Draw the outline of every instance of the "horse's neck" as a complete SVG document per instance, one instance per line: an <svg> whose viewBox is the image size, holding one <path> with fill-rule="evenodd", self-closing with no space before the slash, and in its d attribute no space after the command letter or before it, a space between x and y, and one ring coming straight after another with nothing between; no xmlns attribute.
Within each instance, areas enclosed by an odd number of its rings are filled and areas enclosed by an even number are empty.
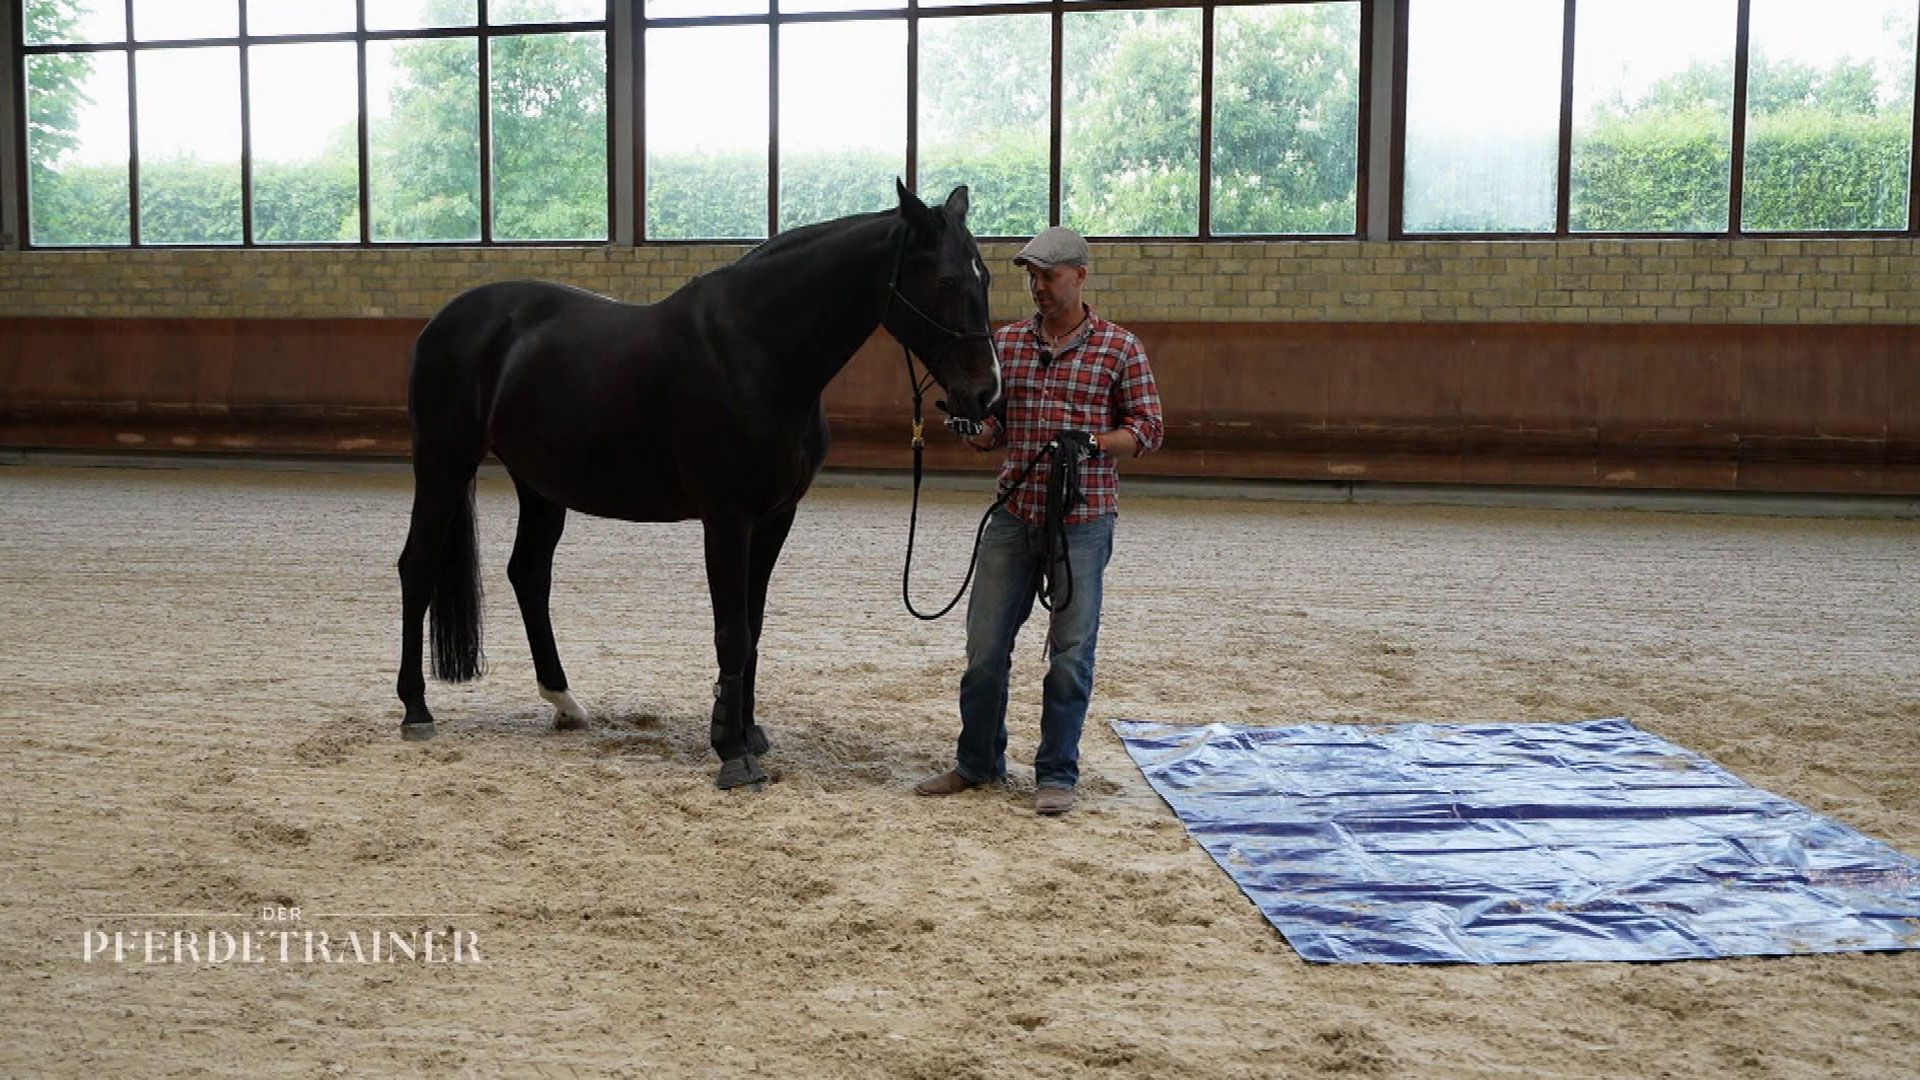
<svg viewBox="0 0 1920 1080"><path fill-rule="evenodd" d="M817 397L872 334L881 321L897 236L892 215L881 215L795 238L783 237L769 243L780 247L751 254L737 265L743 287L734 299L746 310L741 331L755 338L786 380Z"/></svg>

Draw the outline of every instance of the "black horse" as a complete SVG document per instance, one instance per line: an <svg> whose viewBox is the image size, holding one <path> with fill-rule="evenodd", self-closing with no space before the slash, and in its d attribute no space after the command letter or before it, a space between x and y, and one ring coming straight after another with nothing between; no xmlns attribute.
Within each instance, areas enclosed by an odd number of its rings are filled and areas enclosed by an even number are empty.
<svg viewBox="0 0 1920 1080"><path fill-rule="evenodd" d="M968 192L961 186L935 209L898 184L898 209L807 226L778 235L729 266L696 278L656 305L629 305L554 283L521 281L481 286L454 299L423 329L413 352L409 391L415 489L410 528L399 565L403 596L402 653L396 690L405 707L403 738L428 738L435 732L422 674L422 622L431 608L434 674L445 681L473 680L483 669L472 480L489 450L505 465L517 489L520 513L508 574L524 619L541 694L555 705L557 727L585 726L558 656L548 610L552 561L568 510L633 521L701 520L719 671L710 731L722 788L762 784L768 742L753 713L756 658L769 579L801 500L822 463L829 439L821 399L825 387L880 325L921 358L948 393L948 411L967 420L983 417L999 394L999 366L987 330L987 271L965 222Z"/></svg>

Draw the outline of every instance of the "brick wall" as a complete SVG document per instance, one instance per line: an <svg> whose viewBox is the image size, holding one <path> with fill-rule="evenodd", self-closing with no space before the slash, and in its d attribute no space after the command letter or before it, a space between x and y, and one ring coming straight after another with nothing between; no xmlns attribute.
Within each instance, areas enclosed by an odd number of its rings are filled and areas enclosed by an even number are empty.
<svg viewBox="0 0 1920 1080"><path fill-rule="evenodd" d="M1105 315L1127 322L1434 322L1920 324L1920 240L1896 238L1847 240L1155 243L1097 243L1091 299ZM626 248L38 251L0 254L0 316L185 317L425 317L466 286L520 276L559 280L629 301L656 301L690 278L739 257L744 245ZM1018 245L993 242L983 252L996 273L991 307L998 319L1012 319L1027 310L1021 275L1008 261Z"/></svg>

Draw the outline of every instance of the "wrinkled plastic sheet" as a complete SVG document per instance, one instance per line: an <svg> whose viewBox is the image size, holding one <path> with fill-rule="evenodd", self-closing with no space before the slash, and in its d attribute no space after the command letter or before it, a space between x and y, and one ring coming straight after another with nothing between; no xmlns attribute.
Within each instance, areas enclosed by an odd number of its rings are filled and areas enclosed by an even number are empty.
<svg viewBox="0 0 1920 1080"><path fill-rule="evenodd" d="M1642 961L1920 948L1920 863L1837 822L1747 784L1707 759L1617 718L1570 724L1179 726L1124 720L1111 722L1136 763L1196 839L1308 961L1358 963Z"/></svg>

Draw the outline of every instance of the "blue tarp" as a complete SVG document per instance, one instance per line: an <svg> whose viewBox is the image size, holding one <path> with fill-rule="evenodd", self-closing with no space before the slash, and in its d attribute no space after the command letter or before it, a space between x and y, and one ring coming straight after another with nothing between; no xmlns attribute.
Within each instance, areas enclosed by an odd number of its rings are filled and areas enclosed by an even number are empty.
<svg viewBox="0 0 1920 1080"><path fill-rule="evenodd" d="M1637 961L1920 948L1920 862L1825 817L1745 783L1707 759L1616 718L1571 724L1180 726L1125 720L1111 722L1148 780L1199 842L1306 960L1319 962L1418 963L1440 962Z"/></svg>

